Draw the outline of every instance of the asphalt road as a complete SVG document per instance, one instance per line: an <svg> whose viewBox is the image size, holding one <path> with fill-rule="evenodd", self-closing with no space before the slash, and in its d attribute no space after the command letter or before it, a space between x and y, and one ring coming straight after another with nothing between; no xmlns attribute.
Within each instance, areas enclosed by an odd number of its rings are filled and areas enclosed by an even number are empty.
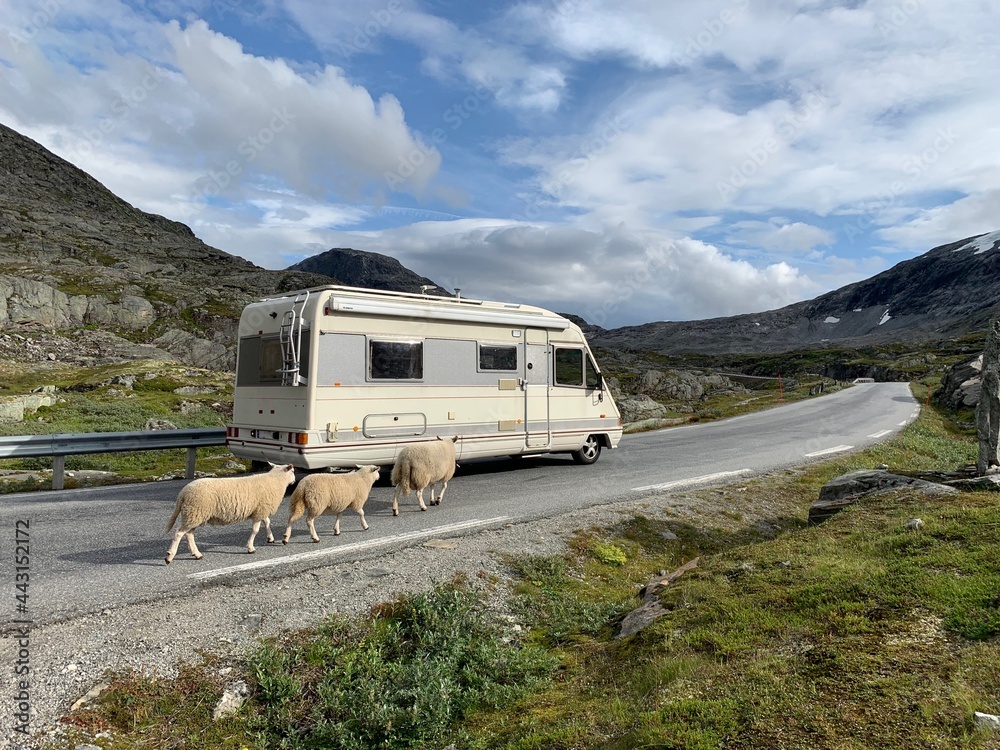
<svg viewBox="0 0 1000 750"><path fill-rule="evenodd" d="M567 455L462 462L442 505L421 513L413 497L401 502L398 518L391 515L392 489L385 478L374 487L365 509L370 529L363 532L356 514L348 511L341 520L342 535L334 538L332 516L316 520L321 544L311 543L304 519L299 520L287 547L280 542L287 518L287 501L278 512L271 527L279 543L268 545L261 529L253 557L244 550L250 524L202 528L195 533L204 558L194 562L182 540L176 560L167 567L163 559L170 540L164 529L182 483L172 482L0 496L0 627L6 632L17 619L40 624L126 604L180 595L202 586L216 586L262 576L279 576L313 566L377 556L382 551L437 538L473 533L478 529L563 513L596 504L655 493L673 487L726 480L821 459L885 440L915 418L919 410L905 383L862 384L827 396L722 421L625 436L618 450L605 452L594 466L576 466ZM19 598L15 566L28 567L27 599ZM27 526L28 561L16 560L16 543L22 539Z"/></svg>

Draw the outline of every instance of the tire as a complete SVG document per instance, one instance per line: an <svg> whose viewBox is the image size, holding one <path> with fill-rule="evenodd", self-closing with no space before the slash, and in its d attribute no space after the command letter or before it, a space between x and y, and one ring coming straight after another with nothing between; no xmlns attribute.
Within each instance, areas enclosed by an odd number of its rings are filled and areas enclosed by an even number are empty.
<svg viewBox="0 0 1000 750"><path fill-rule="evenodd" d="M600 456L602 447L600 440L597 435L590 435L580 449L572 452L572 458L577 464L588 465L595 463Z"/></svg>

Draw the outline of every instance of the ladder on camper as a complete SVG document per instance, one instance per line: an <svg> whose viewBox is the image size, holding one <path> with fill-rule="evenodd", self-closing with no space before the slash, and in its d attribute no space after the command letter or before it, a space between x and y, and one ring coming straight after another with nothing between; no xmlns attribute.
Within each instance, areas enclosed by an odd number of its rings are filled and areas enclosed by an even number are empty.
<svg viewBox="0 0 1000 750"><path fill-rule="evenodd" d="M279 337L283 358L283 367L278 371L282 376L282 385L296 386L304 384L304 380L300 375L300 367L301 339L303 319L302 313L309 298L309 291L300 292L294 299L291 308L284 313L279 331Z"/></svg>

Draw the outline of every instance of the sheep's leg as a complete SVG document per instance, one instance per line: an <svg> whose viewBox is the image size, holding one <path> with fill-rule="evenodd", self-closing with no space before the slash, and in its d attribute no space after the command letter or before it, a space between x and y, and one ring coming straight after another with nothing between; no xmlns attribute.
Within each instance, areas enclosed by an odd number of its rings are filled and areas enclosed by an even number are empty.
<svg viewBox="0 0 1000 750"><path fill-rule="evenodd" d="M261 521L259 520L253 523L252 532L248 540L247 545L247 550L249 554L253 554L257 551L254 546L254 541L256 536L260 529Z"/></svg>
<svg viewBox="0 0 1000 750"><path fill-rule="evenodd" d="M364 512L362 507L356 510L360 517L363 529L368 531L369 526L366 521Z"/></svg>
<svg viewBox="0 0 1000 750"><path fill-rule="evenodd" d="M417 489L417 497L420 507L421 511L426 511L427 509L423 499L423 488Z"/></svg>
<svg viewBox="0 0 1000 750"><path fill-rule="evenodd" d="M269 517L265 517L263 520L265 528L266 535L266 539L268 544L274 544L275 540L271 531L271 529Z"/></svg>
<svg viewBox="0 0 1000 750"><path fill-rule="evenodd" d="M310 533L313 542L318 543L320 540L316 531L314 523L315 517L308 517L308 526Z"/></svg>
<svg viewBox="0 0 1000 750"><path fill-rule="evenodd" d="M435 491L436 483L429 484L431 492L430 505L433 506L438 504L435 499Z"/></svg>
<svg viewBox="0 0 1000 750"><path fill-rule="evenodd" d="M336 515L335 526L335 536L339 536L341 534L340 529L340 523L342 512L338 512Z"/></svg>
<svg viewBox="0 0 1000 750"><path fill-rule="evenodd" d="M442 488L438 496L436 505L440 505L444 495L446 489L448 485L448 481L444 481Z"/></svg>
<svg viewBox="0 0 1000 750"><path fill-rule="evenodd" d="M182 527L174 535L165 557L165 562L169 565L176 555L177 549L181 539L184 535L184 531Z"/></svg>
<svg viewBox="0 0 1000 750"><path fill-rule="evenodd" d="M182 538L187 537L189 550L196 560L200 560L203 556L198 549L194 541L193 528L185 529L182 525L175 534L170 545L165 558L166 564L170 564L177 552L179 544Z"/></svg>
<svg viewBox="0 0 1000 750"><path fill-rule="evenodd" d="M197 547L192 529L187 531L185 535L189 550L196 561L203 558L203 555Z"/></svg>
<svg viewBox="0 0 1000 750"><path fill-rule="evenodd" d="M290 538L292 526L293 522L302 516L304 512L303 506L295 507L293 506L290 511L289 519L283 536L283 544L287 544Z"/></svg>
<svg viewBox="0 0 1000 750"><path fill-rule="evenodd" d="M401 484L396 487L394 492L392 508L393 512L393 516L399 516L398 505L398 501L402 490L402 486Z"/></svg>

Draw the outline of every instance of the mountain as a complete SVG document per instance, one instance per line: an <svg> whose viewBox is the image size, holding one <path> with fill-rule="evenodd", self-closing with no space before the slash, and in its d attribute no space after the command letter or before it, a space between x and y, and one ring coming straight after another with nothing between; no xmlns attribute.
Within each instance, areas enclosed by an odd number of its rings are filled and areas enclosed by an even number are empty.
<svg viewBox="0 0 1000 750"><path fill-rule="evenodd" d="M840 288L810 300L766 312L695 321L649 323L610 330L592 329L588 335L592 343L602 347L647 350L667 354L699 353L712 354L785 351L826 346L915 342L950 338L984 330L990 319L1000 314L1000 231L939 246L916 258L901 263L869 279Z"/></svg>
<svg viewBox="0 0 1000 750"><path fill-rule="evenodd" d="M290 270L321 274L339 279L346 285L385 290L421 293L421 287L431 287L427 292L437 295L451 294L429 279L421 276L406 268L397 259L381 254L347 248L333 248L323 253L306 259L289 267Z"/></svg>
<svg viewBox="0 0 1000 750"><path fill-rule="evenodd" d="M202 243L186 225L138 209L119 198L91 176L29 139L0 123L0 329L19 331L74 331L74 342L67 352L101 352L100 360L115 359L108 349L119 348L122 358L171 356L189 364L218 369L232 369L238 316L246 302L266 294L331 283L330 278L299 271L271 271Z"/></svg>

